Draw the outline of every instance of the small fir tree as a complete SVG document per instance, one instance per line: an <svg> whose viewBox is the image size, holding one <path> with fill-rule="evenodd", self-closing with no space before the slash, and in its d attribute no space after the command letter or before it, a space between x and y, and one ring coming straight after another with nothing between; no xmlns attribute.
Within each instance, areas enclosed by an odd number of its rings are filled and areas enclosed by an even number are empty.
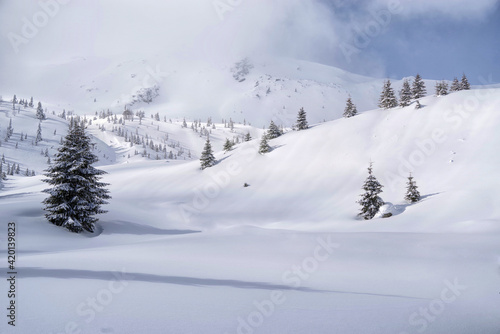
<svg viewBox="0 0 500 334"><path fill-rule="evenodd" d="M213 155L213 153L211 145L209 138L207 138L203 151L200 158L201 168L203 170L210 167L214 166L216 162L215 158Z"/></svg>
<svg viewBox="0 0 500 334"><path fill-rule="evenodd" d="M400 94L400 101L399 105L402 107L406 107L410 105L412 98L412 94L413 96L411 89L410 84L408 80L404 80L402 89L401 90L399 94Z"/></svg>
<svg viewBox="0 0 500 334"><path fill-rule="evenodd" d="M231 150L234 145L234 143L227 138L226 139L226 140L223 146L223 150L226 151L226 152Z"/></svg>
<svg viewBox="0 0 500 334"><path fill-rule="evenodd" d="M435 88L436 97L437 96L444 96L448 94L448 84L447 82L443 80L444 81L437 82Z"/></svg>
<svg viewBox="0 0 500 334"><path fill-rule="evenodd" d="M41 123L39 123L37 131L36 140L35 138L35 143L37 146L38 142L39 142L43 140L42 135Z"/></svg>
<svg viewBox="0 0 500 334"><path fill-rule="evenodd" d="M357 109L355 105L352 101L352 98L349 96L346 102L346 106L343 115L343 117L348 118L352 117L356 115L357 115Z"/></svg>
<svg viewBox="0 0 500 334"><path fill-rule="evenodd" d="M412 177L411 173L409 174L407 185L407 191L404 199L411 203L413 203L417 202L421 199L421 195L417 189L418 188L415 181L413 181L413 177Z"/></svg>
<svg viewBox="0 0 500 334"><path fill-rule="evenodd" d="M390 80L388 80L384 82L383 92L382 90L382 92L379 101L379 107L381 108L388 109L392 108L397 107L398 103L393 88L392 89Z"/></svg>
<svg viewBox="0 0 500 334"><path fill-rule="evenodd" d="M304 110L304 108L301 108L298 114L296 127L298 131L308 129L308 123L306 117L306 113Z"/></svg>
<svg viewBox="0 0 500 334"><path fill-rule="evenodd" d="M461 81L461 90L470 90L471 86L470 88L470 83L469 83L467 78L465 74L463 74Z"/></svg>
<svg viewBox="0 0 500 334"><path fill-rule="evenodd" d="M269 146L267 136L264 134L262 137L259 148L259 152L260 154L264 154L269 152L271 151L271 147Z"/></svg>
<svg viewBox="0 0 500 334"><path fill-rule="evenodd" d="M250 132L247 132L247 133L244 138L244 141L247 142L251 141L252 139L251 134L250 136Z"/></svg>
<svg viewBox="0 0 500 334"><path fill-rule="evenodd" d="M273 139L278 137L282 135L282 131L278 128L273 121L271 121L267 133L267 138L269 139Z"/></svg>
<svg viewBox="0 0 500 334"><path fill-rule="evenodd" d="M414 80L412 85L412 89L413 99L419 99L425 97L426 93L427 93L425 84L423 80L419 74L417 74Z"/></svg>
<svg viewBox="0 0 500 334"><path fill-rule="evenodd" d="M362 188L366 192L361 195L361 199L357 202L361 205L361 212L358 214L366 220L372 219L376 215L380 208L384 203L382 199L378 196L382 191L382 186L375 177L372 172L372 162L368 169L369 174Z"/></svg>
<svg viewBox="0 0 500 334"><path fill-rule="evenodd" d="M46 118L46 116L43 109L41 102L38 102L37 110L36 113L36 117L41 121L45 120Z"/></svg>
<svg viewBox="0 0 500 334"><path fill-rule="evenodd" d="M68 231L79 233L83 231L94 232L95 224L98 220L94 215L106 213L101 207L110 199L109 192L106 188L107 184L99 181L105 172L92 166L99 160L91 151L92 144L83 127L75 122L71 127L53 162L46 171L44 181L53 187L43 190L50 195L43 201L45 205L44 209L48 213L44 216L54 225L65 227Z"/></svg>
<svg viewBox="0 0 500 334"><path fill-rule="evenodd" d="M461 85L461 84L456 77L455 77L450 87L450 92L454 92L462 90Z"/></svg>

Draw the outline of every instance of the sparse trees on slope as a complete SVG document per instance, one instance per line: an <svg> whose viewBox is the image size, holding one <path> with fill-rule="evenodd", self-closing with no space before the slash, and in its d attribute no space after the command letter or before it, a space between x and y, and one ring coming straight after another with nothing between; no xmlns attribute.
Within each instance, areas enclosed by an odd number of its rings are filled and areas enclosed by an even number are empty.
<svg viewBox="0 0 500 334"><path fill-rule="evenodd" d="M470 83L469 83L467 78L465 74L463 74L461 81L461 90L470 90Z"/></svg>
<svg viewBox="0 0 500 334"><path fill-rule="evenodd" d="M306 117L306 113L304 110L304 108L301 108L298 114L296 127L298 131L299 130L303 130L308 129L308 123Z"/></svg>
<svg viewBox="0 0 500 334"><path fill-rule="evenodd" d="M278 137L282 135L283 134L281 130L277 127L273 121L271 121L267 132L267 138L269 139L273 139Z"/></svg>
<svg viewBox="0 0 500 334"><path fill-rule="evenodd" d="M79 233L85 231L94 232L95 224L98 220L95 215L107 212L100 207L107 204L106 200L111 198L106 188L107 184L99 181L105 172L94 168L93 164L98 161L97 156L91 152L91 141L82 126L75 122L70 128L53 162L46 171L44 181L53 187L43 191L50 195L42 202L46 205L43 210L47 211L46 218L53 224L64 227L72 232Z"/></svg>
<svg viewBox="0 0 500 334"><path fill-rule="evenodd" d="M419 201L421 197L419 191L416 189L418 188L415 181L413 181L413 177L412 177L411 173L409 174L407 185L407 191L404 199L411 203L414 203Z"/></svg>
<svg viewBox="0 0 500 334"><path fill-rule="evenodd" d="M388 80L384 82L383 92L382 90L382 92L379 101L379 107L381 108L388 109L396 107L398 104L393 88L392 89L390 80Z"/></svg>
<svg viewBox="0 0 500 334"><path fill-rule="evenodd" d="M425 84L423 80L419 74L417 74L413 82L412 89L413 99L419 99L425 97L426 93L427 93Z"/></svg>
<svg viewBox="0 0 500 334"><path fill-rule="evenodd" d="M361 212L358 214L366 220L372 219L376 215L380 208L384 203L382 199L378 195L382 192L381 188L383 187L373 175L372 170L372 162L368 169L369 174L362 188L366 192L361 195L361 199L357 202L361 205Z"/></svg>
<svg viewBox="0 0 500 334"><path fill-rule="evenodd" d="M259 148L259 152L260 154L264 154L269 152L271 151L271 147L269 146L267 136L264 134L262 137Z"/></svg>
<svg viewBox="0 0 500 334"><path fill-rule="evenodd" d="M355 105L352 101L352 98L349 96L346 102L346 106L343 115L343 117L348 118L352 117L356 115L357 115L357 109Z"/></svg>
<svg viewBox="0 0 500 334"><path fill-rule="evenodd" d="M201 168L203 170L210 167L214 166L216 162L215 157L214 157L211 145L209 138L207 138L205 145L200 158Z"/></svg>
<svg viewBox="0 0 500 334"><path fill-rule="evenodd" d="M402 107L405 107L410 105L412 98L412 94L413 96L411 89L410 84L408 80L404 80L402 89L401 90L399 94L400 94L400 101L399 105Z"/></svg>

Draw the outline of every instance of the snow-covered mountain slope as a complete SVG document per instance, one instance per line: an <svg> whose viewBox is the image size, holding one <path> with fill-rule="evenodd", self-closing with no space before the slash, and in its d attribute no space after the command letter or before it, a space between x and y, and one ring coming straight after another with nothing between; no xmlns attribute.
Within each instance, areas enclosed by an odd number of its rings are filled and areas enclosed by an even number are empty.
<svg viewBox="0 0 500 334"><path fill-rule="evenodd" d="M218 123L211 137L215 143L217 166L201 171L197 158L173 161L128 157L131 147L112 131L113 120L97 119L88 128L96 139L106 182L110 183L112 199L101 219L98 236L73 235L48 223L43 216L41 174L34 177L10 176L0 193L1 220L16 222L18 229L19 274L18 321L16 331L24 333L141 333L418 333L495 333L498 329L498 277L500 214L495 198L500 184L497 149L500 138L500 89L491 87L421 99L422 109L411 107L387 110L373 109L354 117L314 124L306 131L291 131L270 142L273 151L261 156L257 152L261 130L236 123L236 131L252 130L253 141L239 144L231 152L221 152L222 141L233 132ZM42 171L47 159L40 154L41 149L55 147L67 123L53 114L41 125L47 141L32 147L30 140L15 148L16 133L23 131L33 138L38 122L32 109L6 117L9 104L2 104L1 134L13 116L14 138L0 147L10 159L29 162L30 167ZM125 123L126 130L147 133L158 144L165 135L191 149L195 157L205 140L189 128L181 128L182 118L152 120L147 109L145 120ZM358 200L370 160L374 162L374 174L384 186L381 197L392 204L393 217L364 221L357 219ZM424 200L412 205L404 203L405 181L411 171ZM6 250L1 251L0 262L7 263ZM2 323L1 331L13 332ZM3 246L6 234L0 234Z"/></svg>
<svg viewBox="0 0 500 334"><path fill-rule="evenodd" d="M267 126L272 118L278 125L290 127L295 121L298 110L304 106L311 122L315 123L337 119L342 115L347 97L351 95L359 111L376 108L383 80L356 75L337 68L309 62L291 59L250 59L247 64L239 60L240 66L229 63L188 63L170 58L166 59L161 57L137 58L131 56L118 58L73 58L63 63L45 64L33 64L29 69L35 83L44 81L44 85L31 85L27 83L13 87L2 93L5 100L14 94L21 96L36 96L43 101L56 102L58 107L74 111L78 114L92 114L96 111L109 110L120 114L126 106L134 110L145 110L148 115L158 113L169 118L206 119L209 115L215 120L232 118L236 122L248 122L257 127ZM141 92L157 88L158 96L150 103L133 103ZM402 86L402 80L394 80L393 86L397 91ZM434 81L428 80L427 85L430 94L434 89Z"/></svg>

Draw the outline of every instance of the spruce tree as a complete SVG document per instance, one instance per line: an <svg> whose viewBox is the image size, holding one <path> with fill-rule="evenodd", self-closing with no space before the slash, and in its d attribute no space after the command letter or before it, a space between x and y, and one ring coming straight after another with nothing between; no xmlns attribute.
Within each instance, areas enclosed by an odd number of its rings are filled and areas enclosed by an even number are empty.
<svg viewBox="0 0 500 334"><path fill-rule="evenodd" d="M467 78L465 74L463 74L461 81L461 89L464 90L470 90L470 85Z"/></svg>
<svg viewBox="0 0 500 334"><path fill-rule="evenodd" d="M248 142L252 140L252 138L249 131L248 133L247 131L247 133L244 138L244 141Z"/></svg>
<svg viewBox="0 0 500 334"><path fill-rule="evenodd" d="M444 96L448 94L448 84L447 82L443 80L444 81L437 82L435 88L436 97L437 96Z"/></svg>
<svg viewBox="0 0 500 334"><path fill-rule="evenodd" d="M38 102L37 110L36 113L36 117L41 121L46 119L46 116L43 109L41 102Z"/></svg>
<svg viewBox="0 0 500 334"><path fill-rule="evenodd" d="M357 115L357 109L353 102L352 103L352 98L349 96L346 102L346 106L343 115L343 117L348 118L352 117L356 115Z"/></svg>
<svg viewBox="0 0 500 334"><path fill-rule="evenodd" d="M278 128L273 121L271 121L267 133L267 138L269 139L273 139L278 137L282 135L282 131Z"/></svg>
<svg viewBox="0 0 500 334"><path fill-rule="evenodd" d="M215 158L213 155L213 153L211 145L209 138L207 138L202 154L200 158L201 168L203 170L210 167L214 166L216 162Z"/></svg>
<svg viewBox="0 0 500 334"><path fill-rule="evenodd" d="M41 123L39 123L37 131L36 140L35 138L35 143L37 146L38 142L39 142L43 140L42 135Z"/></svg>
<svg viewBox="0 0 500 334"><path fill-rule="evenodd" d="M380 208L384 203L382 199L378 195L382 192L381 188L383 187L373 175L372 170L372 162L368 169L369 174L362 188L366 192L361 195L361 200L357 201L362 206L359 216L361 216L366 220L372 219L376 215Z"/></svg>
<svg viewBox="0 0 500 334"><path fill-rule="evenodd" d="M33 97L32 96L29 103L29 107L34 107Z"/></svg>
<svg viewBox="0 0 500 334"><path fill-rule="evenodd" d="M400 101L399 105L402 107L406 107L410 105L412 98L412 94L413 96L411 89L410 84L408 80L404 80L402 90L401 88L400 95Z"/></svg>
<svg viewBox="0 0 500 334"><path fill-rule="evenodd" d="M382 92L379 101L379 107L381 108L388 109L392 108L397 107L398 103L393 88L392 89L390 80L388 80L384 82L383 92L382 90Z"/></svg>
<svg viewBox="0 0 500 334"><path fill-rule="evenodd" d="M226 140L223 146L223 150L226 151L226 152L231 150L234 145L234 143L227 138L226 139Z"/></svg>
<svg viewBox="0 0 500 334"><path fill-rule="evenodd" d="M106 188L107 184L99 181L105 172L92 166L99 160L91 151L91 140L85 132L84 127L76 123L70 125L70 129L57 153L52 165L46 171L44 181L53 187L43 190L50 195L43 201L45 205L44 209L48 213L44 216L54 225L65 227L68 231L79 233L83 231L94 232L95 224L98 220L94 215L106 213L100 206L107 204L106 200L111 198Z"/></svg>
<svg viewBox="0 0 500 334"><path fill-rule="evenodd" d="M407 191L404 199L411 203L414 203L419 201L421 197L419 191L416 189L418 188L415 181L413 181L413 177L412 177L411 173L409 174L407 185Z"/></svg>
<svg viewBox="0 0 500 334"><path fill-rule="evenodd" d="M450 87L450 92L454 92L462 90L462 86L461 84L456 77L455 77Z"/></svg>
<svg viewBox="0 0 500 334"><path fill-rule="evenodd" d="M412 89L413 99L419 99L425 97L426 93L426 88L425 84L423 80L419 74L417 74L413 82Z"/></svg>
<svg viewBox="0 0 500 334"><path fill-rule="evenodd" d="M308 123L306 117L306 113L304 110L304 108L301 108L298 114L296 127L298 131L308 129Z"/></svg>
<svg viewBox="0 0 500 334"><path fill-rule="evenodd" d="M262 137L259 148L259 152L260 154L264 154L269 152L271 151L271 147L269 146L267 136L264 134Z"/></svg>

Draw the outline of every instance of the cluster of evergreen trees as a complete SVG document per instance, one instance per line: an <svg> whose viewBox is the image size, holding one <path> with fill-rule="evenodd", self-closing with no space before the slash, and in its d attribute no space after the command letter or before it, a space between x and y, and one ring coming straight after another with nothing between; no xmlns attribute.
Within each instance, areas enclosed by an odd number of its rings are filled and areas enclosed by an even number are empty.
<svg viewBox="0 0 500 334"><path fill-rule="evenodd" d="M364 183L362 188L365 192L361 195L361 199L357 202L361 205L359 216L367 220L372 219L379 211L380 207L384 205L384 202L379 195L382 191L383 186L379 182L373 174L373 165L371 162L368 171L368 176ZM417 203L421 198L417 185L410 173L408 180L405 198L409 203Z"/></svg>
<svg viewBox="0 0 500 334"><path fill-rule="evenodd" d="M259 147L258 153L263 154L270 152L272 148L269 144L270 140L280 137L284 133L283 128L278 127L273 121L271 121L268 129L262 136ZM216 160L213 154L213 150L208 135L200 158L201 170L214 166L216 164ZM296 124L293 127L298 131L305 130L309 128L307 120L307 115L303 107L298 112ZM226 138L223 148L224 151L230 151L236 143L232 142ZM252 139L249 132L244 138L244 141L249 141Z"/></svg>
<svg viewBox="0 0 500 334"><path fill-rule="evenodd" d="M412 84L407 80L403 81L403 86L399 93L400 99L399 103L393 88L392 88L390 80L386 80L384 83L383 89L379 99L379 107L385 109L394 108L398 106L405 107L410 105L413 100L418 100L426 95L426 88L425 84L423 80L419 74L417 74Z"/></svg>

